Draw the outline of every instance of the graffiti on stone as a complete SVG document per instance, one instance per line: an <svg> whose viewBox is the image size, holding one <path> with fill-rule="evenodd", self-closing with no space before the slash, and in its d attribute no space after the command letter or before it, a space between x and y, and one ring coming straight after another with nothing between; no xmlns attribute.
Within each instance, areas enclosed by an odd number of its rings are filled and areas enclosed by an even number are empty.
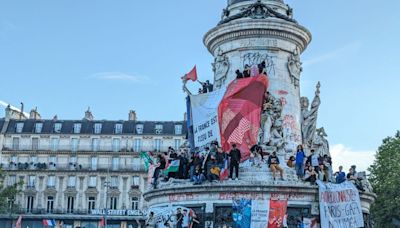
<svg viewBox="0 0 400 228"><path fill-rule="evenodd" d="M271 55L267 53L253 52L255 53L247 53L242 56L242 66L244 70L245 65L254 66L252 65L257 65L264 61L265 61L266 65L267 73L269 76L275 76L276 69L275 68L276 66L275 61L276 57Z"/></svg>

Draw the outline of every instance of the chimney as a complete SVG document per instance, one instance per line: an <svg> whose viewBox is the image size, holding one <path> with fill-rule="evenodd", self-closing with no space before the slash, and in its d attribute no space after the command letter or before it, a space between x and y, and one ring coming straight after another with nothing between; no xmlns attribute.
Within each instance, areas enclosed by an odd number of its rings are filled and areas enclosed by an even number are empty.
<svg viewBox="0 0 400 228"><path fill-rule="evenodd" d="M11 119L12 117L12 112L10 104L9 103L5 109L5 119Z"/></svg>
<svg viewBox="0 0 400 228"><path fill-rule="evenodd" d="M90 112L90 107L88 107L88 109L85 113L84 121L85 120L92 121L94 118L91 111Z"/></svg>
<svg viewBox="0 0 400 228"><path fill-rule="evenodd" d="M36 106L34 110L33 108L30 112L30 116L29 119L39 120L41 119L41 115L38 113L37 108Z"/></svg>
<svg viewBox="0 0 400 228"><path fill-rule="evenodd" d="M136 121L137 120L137 116L135 111L131 110L129 112L129 121Z"/></svg>

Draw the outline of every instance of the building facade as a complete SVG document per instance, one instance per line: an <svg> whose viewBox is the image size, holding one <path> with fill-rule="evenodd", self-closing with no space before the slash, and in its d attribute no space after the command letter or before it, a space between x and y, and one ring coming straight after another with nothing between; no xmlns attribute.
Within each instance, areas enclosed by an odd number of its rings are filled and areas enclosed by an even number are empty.
<svg viewBox="0 0 400 228"><path fill-rule="evenodd" d="M9 199L10 212L0 216L0 224L5 224L4 227L11 227L10 221L15 223L18 216L23 214L23 227L42 227L42 219L53 219L67 227L97 227L102 217L106 217L109 227L140 227L144 222L146 205L141 194L147 189L147 174L140 156L140 151L166 152L169 147L178 149L184 141L186 132L183 121L173 122L161 122L137 121L135 115L130 114L130 121L94 121L91 113L87 111L85 119L76 121L55 119L51 120L31 119L22 120L6 118L0 120L1 165L4 176L4 184L9 186L21 182L22 190L15 199Z"/></svg>

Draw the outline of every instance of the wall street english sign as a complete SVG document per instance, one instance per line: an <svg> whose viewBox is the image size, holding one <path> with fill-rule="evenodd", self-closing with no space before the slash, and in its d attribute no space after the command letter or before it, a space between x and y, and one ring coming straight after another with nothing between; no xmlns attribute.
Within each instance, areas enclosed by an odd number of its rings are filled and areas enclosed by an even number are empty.
<svg viewBox="0 0 400 228"><path fill-rule="evenodd" d="M125 210L127 209L119 210L114 210L108 209L110 210L102 209L94 209L90 211L92 215L98 215L117 216L146 216L147 214L147 212L139 210Z"/></svg>

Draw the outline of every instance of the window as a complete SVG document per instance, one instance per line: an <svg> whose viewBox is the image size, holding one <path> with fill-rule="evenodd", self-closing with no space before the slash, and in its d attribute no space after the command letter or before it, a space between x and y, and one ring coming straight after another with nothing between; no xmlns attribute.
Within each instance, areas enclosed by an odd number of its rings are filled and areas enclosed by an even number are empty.
<svg viewBox="0 0 400 228"><path fill-rule="evenodd" d="M155 134L162 134L163 132L163 125L159 124L156 124L155 129Z"/></svg>
<svg viewBox="0 0 400 228"><path fill-rule="evenodd" d="M74 188L76 184L76 176L69 176L68 179L67 187L72 188Z"/></svg>
<svg viewBox="0 0 400 228"><path fill-rule="evenodd" d="M113 157L112 160L112 167L111 167L113 171L118 170L119 166L119 158L117 157Z"/></svg>
<svg viewBox="0 0 400 228"><path fill-rule="evenodd" d="M110 209L112 210L116 210L117 208L117 202L118 198L116 197L110 197Z"/></svg>
<svg viewBox="0 0 400 228"><path fill-rule="evenodd" d="M52 196L48 196L47 199L47 213L53 213L54 205L54 197Z"/></svg>
<svg viewBox="0 0 400 228"><path fill-rule="evenodd" d="M95 197L89 197L88 200L88 213L90 213L92 212L90 211L95 209L95 205L96 199Z"/></svg>
<svg viewBox="0 0 400 228"><path fill-rule="evenodd" d="M38 150L39 148L39 138L32 138L32 150Z"/></svg>
<svg viewBox="0 0 400 228"><path fill-rule="evenodd" d="M30 162L34 164L37 163L37 156L31 156L30 158Z"/></svg>
<svg viewBox="0 0 400 228"><path fill-rule="evenodd" d="M8 178L8 186L14 186L16 183L16 176L14 175L10 175Z"/></svg>
<svg viewBox="0 0 400 228"><path fill-rule="evenodd" d="M37 176L30 175L28 178L28 186L26 187L30 188L34 188L35 187L36 177Z"/></svg>
<svg viewBox="0 0 400 228"><path fill-rule="evenodd" d="M114 138L112 142L112 149L115 153L116 152L120 151L120 139L116 138Z"/></svg>
<svg viewBox="0 0 400 228"><path fill-rule="evenodd" d="M15 164L18 163L18 159L17 156L13 155L10 159L10 163L11 162Z"/></svg>
<svg viewBox="0 0 400 228"><path fill-rule="evenodd" d="M112 176L111 179L111 188L118 188L118 176Z"/></svg>
<svg viewBox="0 0 400 228"><path fill-rule="evenodd" d="M175 139L174 142L174 148L177 152L178 151L181 145L181 140L179 139Z"/></svg>
<svg viewBox="0 0 400 228"><path fill-rule="evenodd" d="M161 149L161 142L162 144L161 139L155 139L154 143L154 147L155 151L158 151L158 153Z"/></svg>
<svg viewBox="0 0 400 228"><path fill-rule="evenodd" d="M122 134L123 128L123 124L119 123L118 123L116 124L115 125L115 134Z"/></svg>
<svg viewBox="0 0 400 228"><path fill-rule="evenodd" d="M141 150L141 139L135 139L134 142L134 151L136 152L140 152Z"/></svg>
<svg viewBox="0 0 400 228"><path fill-rule="evenodd" d="M51 141L51 150L53 151L57 151L59 147L59 138L52 138Z"/></svg>
<svg viewBox="0 0 400 228"><path fill-rule="evenodd" d="M49 168L51 169L55 169L57 162L57 157L55 156L50 156L49 159Z"/></svg>
<svg viewBox="0 0 400 228"><path fill-rule="evenodd" d="M102 124L100 123L95 123L94 126L94 133L96 134L100 134L102 129Z"/></svg>
<svg viewBox="0 0 400 228"><path fill-rule="evenodd" d="M132 210L138 210L139 206L139 197L132 197Z"/></svg>
<svg viewBox="0 0 400 228"><path fill-rule="evenodd" d="M47 183L47 187L52 188L56 187L55 186L55 177L54 175L50 175L49 177L48 175Z"/></svg>
<svg viewBox="0 0 400 228"><path fill-rule="evenodd" d="M16 133L22 133L23 127L24 127L24 123L22 122L18 122L20 123L16 123L16 130L15 128Z"/></svg>
<svg viewBox="0 0 400 228"><path fill-rule="evenodd" d="M133 180L133 186L139 186L140 183L139 182L140 180L138 176L134 176L132 180Z"/></svg>
<svg viewBox="0 0 400 228"><path fill-rule="evenodd" d="M42 132L43 124L44 123L35 123L35 133L41 133Z"/></svg>
<svg viewBox="0 0 400 228"><path fill-rule="evenodd" d="M81 123L74 123L73 128L73 133L75 134L79 134L81 131Z"/></svg>
<svg viewBox="0 0 400 228"><path fill-rule="evenodd" d="M12 149L15 150L19 150L19 138L15 137L12 139Z"/></svg>
<svg viewBox="0 0 400 228"><path fill-rule="evenodd" d="M27 199L27 213L31 213L33 211L34 197L32 196L28 196Z"/></svg>
<svg viewBox="0 0 400 228"><path fill-rule="evenodd" d="M97 166L98 158L96 157L91 157L91 170L97 170Z"/></svg>
<svg viewBox="0 0 400 228"><path fill-rule="evenodd" d="M92 151L99 151L100 149L100 139L96 138L93 138L92 141Z"/></svg>
<svg viewBox="0 0 400 228"><path fill-rule="evenodd" d="M132 162L133 164L133 170L138 171L140 171L141 165L141 159L139 158L133 158Z"/></svg>
<svg viewBox="0 0 400 228"><path fill-rule="evenodd" d="M182 125L178 124L179 125L175 125L175 134L177 135L181 135L182 133Z"/></svg>
<svg viewBox="0 0 400 228"><path fill-rule="evenodd" d="M78 151L79 141L79 139L77 138L72 138L71 141L71 151L75 152Z"/></svg>
<svg viewBox="0 0 400 228"><path fill-rule="evenodd" d="M8 208L10 208L12 210L14 207L15 202L15 198L16 197L12 196L7 198L8 204Z"/></svg>
<svg viewBox="0 0 400 228"><path fill-rule="evenodd" d="M90 176L89 178L89 182L88 186L92 188L95 188L97 185L97 177L95 176Z"/></svg>
<svg viewBox="0 0 400 228"><path fill-rule="evenodd" d="M72 196L68 196L67 199L67 213L73 213L74 211L74 197Z"/></svg>
<svg viewBox="0 0 400 228"><path fill-rule="evenodd" d="M139 134L143 134L144 126L143 124L136 124L136 133Z"/></svg>
<svg viewBox="0 0 400 228"><path fill-rule="evenodd" d="M61 133L62 123L55 123L54 126L54 133Z"/></svg>

